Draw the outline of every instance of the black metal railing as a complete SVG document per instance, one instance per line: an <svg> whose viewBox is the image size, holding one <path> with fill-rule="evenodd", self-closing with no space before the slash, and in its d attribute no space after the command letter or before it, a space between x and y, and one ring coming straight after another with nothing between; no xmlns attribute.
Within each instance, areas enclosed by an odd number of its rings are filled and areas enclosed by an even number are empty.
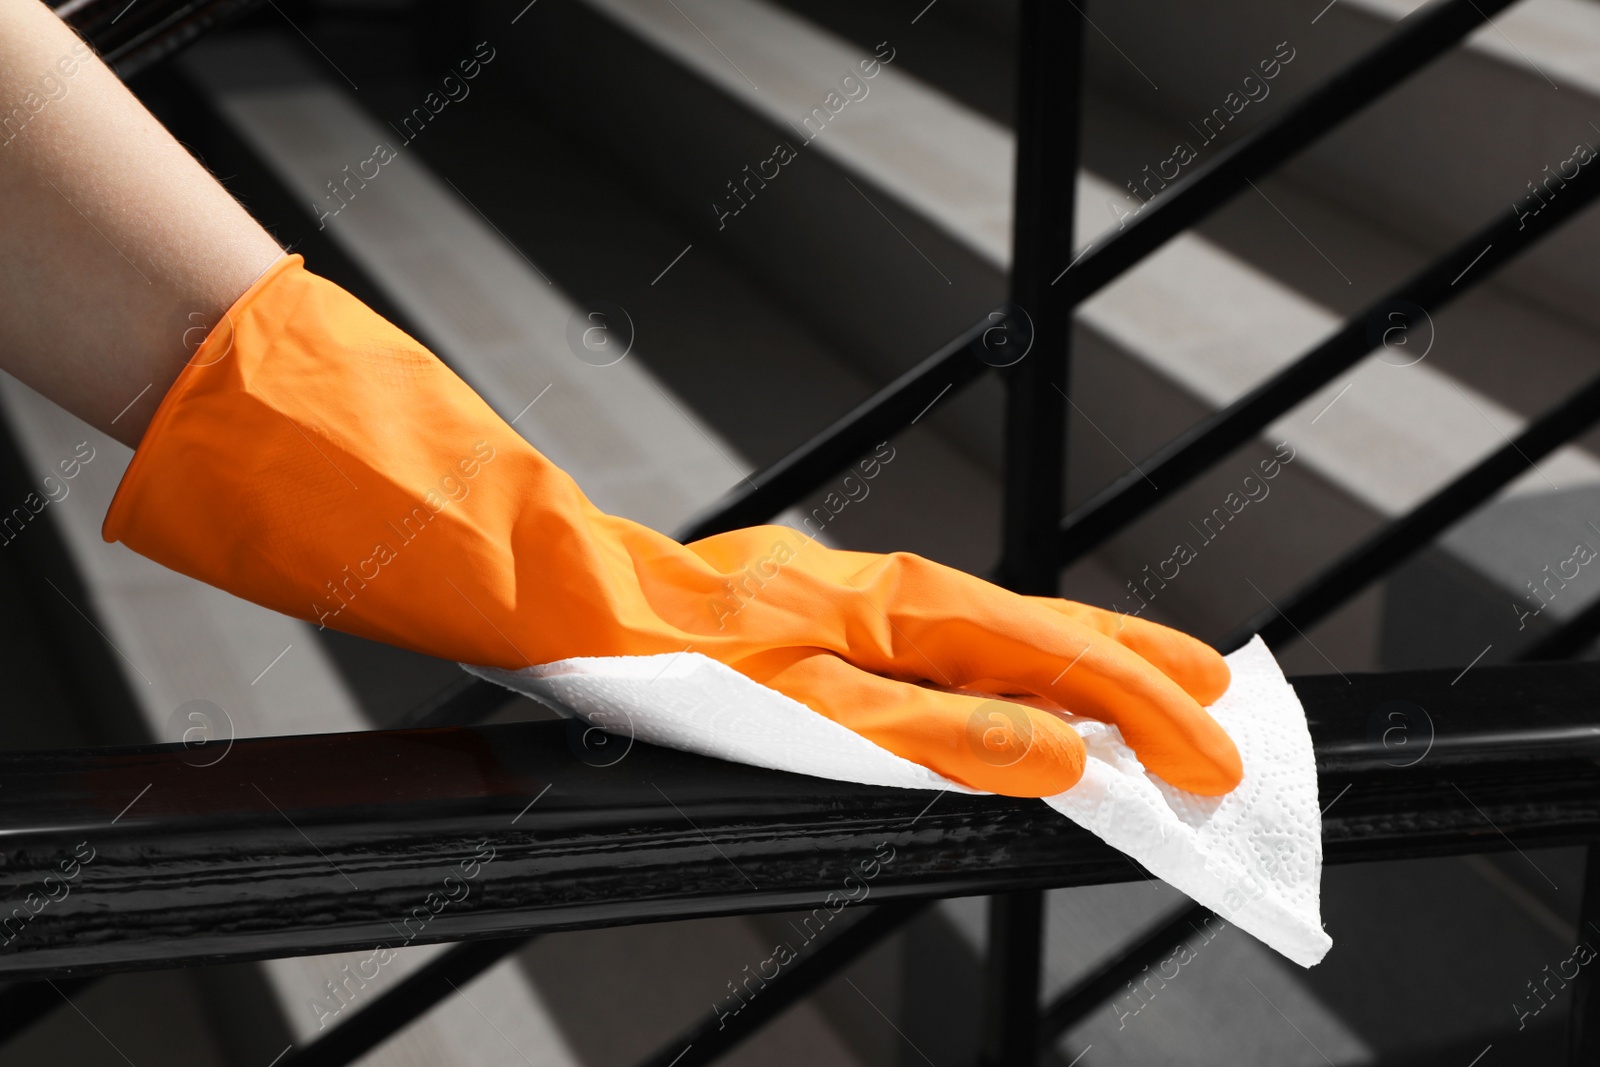
<svg viewBox="0 0 1600 1067"><path fill-rule="evenodd" d="M155 745L0 755L0 809L11 879L38 882L57 868L61 840L87 841L95 892L71 893L39 911L0 953L0 979L55 979L145 968L472 939L482 951L438 958L439 972L458 979L506 954L514 938L552 931L659 920L816 907L865 856L887 857L861 905L1133 880L1145 876L1120 853L1035 800L884 788L784 774L636 743L627 761L599 768L569 745L566 723L539 721L472 727L238 739L229 752L226 775L207 774L181 745ZM1316 753L1326 860L1341 863L1577 844L1600 834L1600 663L1477 667L1472 687L1456 687L1457 669L1295 678ZM1422 761L1369 728L1371 709L1390 700L1450 711L1408 739L1429 752ZM440 872L470 853L483 865L460 907L446 905L414 928L391 926L438 887Z"/></svg>
<svg viewBox="0 0 1600 1067"><path fill-rule="evenodd" d="M1044 334L1052 318L1071 311L1158 248L1449 49L1513 0L1438 0L1407 17L1381 44L1150 201L1127 226L1076 251L1062 238L1041 271L1052 273L1048 287L1014 277L1014 307L998 309L797 449L737 487L724 501L680 531L686 541L770 519L831 479L874 443L895 435L1002 361L987 339L996 328L1025 331L1035 354L1009 370L1007 397L1005 552L996 576L1009 586L1054 589L1054 575L1127 527L1262 432L1266 426L1372 352L1372 325L1394 308L1434 310L1444 307L1556 229L1600 195L1600 173L1582 173L1531 221L1504 212L1403 284L1349 319L1326 339L1232 403L1181 433L1067 516L1059 518L1064 448L1053 446L1065 426L1067 333ZM1032 141L1042 133L1019 123L1017 233L1027 235L1059 231L1059 221L1045 222L1045 198L1027 180ZM1066 32L1024 6L1024 17L1044 20L1018 39L1062 56L1060 70L1075 70L1072 42L1056 40ZM433 710L434 722L473 722L467 708L484 704L491 683L484 682ZM1498 487L1498 468L1474 476L1466 488L1476 493ZM1042 515L1054 505L1052 545L1045 545ZM1019 115L1026 115L1036 93L1019 93ZM1018 263L1035 252L1023 241L1013 254ZM1054 129L1074 128L1075 119L1058 115ZM1050 189L1073 189L1072 181L1058 177ZM1383 554L1386 564L1372 579L1403 560ZM1559 445L1584 430L1579 424L1554 443ZM1587 625L1600 634L1600 615ZM1019 322L1018 305L1031 319Z"/></svg>
<svg viewBox="0 0 1600 1067"><path fill-rule="evenodd" d="M808 778L642 745L615 767L595 767L569 746L564 722L536 721L473 727L239 739L230 753L228 776L199 774L182 746L155 745L0 755L0 816L15 835L12 878L42 878L57 866L54 844L78 834L92 846L96 894L73 894L39 912L0 956L0 978L79 976L205 959L218 962L365 948L382 942L424 944L665 919L810 907L880 843L894 855L870 884L873 903L1143 878L1120 853L1034 800L895 789ZM1551 847L1587 841L1600 825L1600 663L1479 667L1472 687L1457 687L1457 669L1294 678L1313 738L1325 816L1324 855L1333 863L1510 849ZM444 859L458 860L464 841L487 841L470 908L444 907L413 933L388 924L431 892ZM1369 730L1370 709L1393 700L1450 711L1410 741L1430 749L1421 761ZM180 901L163 897L166 885L186 886ZM112 826L110 822L135 795L140 803Z"/></svg>
<svg viewBox="0 0 1600 1067"><path fill-rule="evenodd" d="M505 698L489 683L464 681L420 705L409 721L453 729L239 742L232 768L275 792L276 815L241 787L191 778L164 747L3 757L5 825L92 828L126 910L67 903L36 918L27 941L0 956L0 975L80 979L98 971L367 947L384 940L387 909L420 891L442 850L472 834L497 843L496 877L475 908L443 913L417 942L467 940L287 1063L346 1064L415 1017L447 990L544 930L814 905L858 852L885 841L897 851L892 874L874 886L876 907L824 941L767 990L761 1012L686 1033L646 1063L708 1063L942 895L992 893L983 1056L991 1067L1033 1065L1041 1049L1205 916L1203 908L1179 910L1040 1010L1040 888L1125 880L1134 873L1124 858L1033 802L950 796L929 814L922 794L807 780L651 749L606 776L570 758L551 724L471 727ZM1071 316L1084 300L1447 51L1513 0L1438 0L1407 17L1377 46L1152 200L1123 228L1079 250L1072 245L1083 18L1074 5L1021 0L1012 300L742 486L683 531L687 540L769 519L995 367L1006 385L1002 581L1019 592L1054 593L1060 569L1108 541L1372 351L1371 323L1399 305L1437 311L1552 232L1600 195L1600 170L1586 169L1532 220L1493 220L1234 403L1200 421L1063 519ZM1453 671L1296 680L1316 745L1329 862L1496 850L1509 844L1589 844L1600 837L1600 666L1479 667L1472 688L1455 689ZM1587 429L1600 414L1598 379L1234 634L1280 641L1326 616L1481 504L1538 458ZM153 0L122 24L100 0L71 0L60 10L127 69L167 53L244 3ZM1398 698L1452 710L1424 765L1400 766L1364 730L1374 703ZM332 774L333 788L302 796L280 768L396 760L420 760L430 787L374 791L373 776ZM1599 604L1526 653L1542 659L1576 654L1600 632ZM107 830L96 807L135 783L156 782L138 816ZM1573 1062L1593 1062L1595 997L1582 986L1572 1018ZM191 877L197 863L211 876L178 908L150 890ZM316 856L277 817L287 811L318 825ZM1032 350L1011 366L992 344L995 329ZM1600 917L1600 873L1592 847L1585 914ZM654 881L618 864L629 848L648 854ZM48 1001L35 985L8 994L32 1011ZM248 858L271 865L257 880L235 878ZM7 850L27 870L26 831ZM1515 729L1503 725L1507 705L1520 710ZM471 768L453 779L437 767Z"/></svg>

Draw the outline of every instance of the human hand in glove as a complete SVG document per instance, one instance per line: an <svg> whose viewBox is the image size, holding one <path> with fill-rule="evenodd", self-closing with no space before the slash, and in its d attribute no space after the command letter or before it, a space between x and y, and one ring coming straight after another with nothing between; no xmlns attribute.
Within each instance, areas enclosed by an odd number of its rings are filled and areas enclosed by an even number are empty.
<svg viewBox="0 0 1600 1067"><path fill-rule="evenodd" d="M106 518L104 533L158 562L278 611L358 635L470 664L512 669L569 658L695 652L711 657L912 761L974 788L1016 796L1055 795L1080 778L1086 755L1078 734L1046 705L1115 724L1149 770L1181 789L1212 796L1232 790L1243 773L1234 744L1203 708L1227 689L1229 671L1219 654L1193 638L1156 624L1056 599L1020 596L915 555L840 552L782 525L739 530L683 545L642 525L604 513L430 352L339 287L304 270L300 256L285 256L243 295L186 366L154 415ZM1009 695L1033 704L993 705Z"/></svg>

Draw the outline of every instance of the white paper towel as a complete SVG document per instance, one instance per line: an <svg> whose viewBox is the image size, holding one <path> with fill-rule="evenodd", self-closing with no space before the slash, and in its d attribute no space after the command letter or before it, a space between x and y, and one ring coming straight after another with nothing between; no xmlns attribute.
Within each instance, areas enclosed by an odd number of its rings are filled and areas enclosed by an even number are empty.
<svg viewBox="0 0 1600 1067"><path fill-rule="evenodd" d="M1076 786L1043 802L1138 861L1156 875L1304 967L1320 962L1332 944L1320 921L1321 823L1312 746L1302 706L1260 638L1227 658L1233 675L1229 691L1209 710L1238 746L1245 770L1241 785L1225 797L1203 797L1180 791L1147 773L1114 726L1073 718L1089 752L1084 776ZM976 792L902 758L707 656L686 652L653 656L571 659L513 672L462 665L473 673L618 733L625 726L639 740L737 762L831 779L894 787Z"/></svg>

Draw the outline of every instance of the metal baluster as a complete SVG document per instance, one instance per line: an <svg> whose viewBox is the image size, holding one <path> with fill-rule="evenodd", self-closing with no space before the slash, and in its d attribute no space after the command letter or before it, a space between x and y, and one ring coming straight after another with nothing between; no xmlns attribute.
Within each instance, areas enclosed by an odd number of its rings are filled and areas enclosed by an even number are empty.
<svg viewBox="0 0 1600 1067"><path fill-rule="evenodd" d="M984 980L984 1020L980 1054L982 1067L1035 1067L1039 1048L1039 1013L1043 907L1043 892L1023 891L989 898L988 943Z"/></svg>
<svg viewBox="0 0 1600 1067"><path fill-rule="evenodd" d="M1032 318L1032 348L1007 372L1003 551L998 577L1008 587L1025 594L1056 594L1059 577L1057 531L1064 508L1066 410L1073 300L1051 299L1050 280L1071 261L1079 142L1079 107L1082 19L1075 7L1052 0L1023 0L1018 30L1017 144L1011 300ZM1039 891L1026 891L991 898L981 1056L986 1067L1033 1067L1037 1057L1043 899Z"/></svg>
<svg viewBox="0 0 1600 1067"><path fill-rule="evenodd" d="M1073 6L1042 0L1024 0L1019 25L1017 144L1013 231L1012 302L1025 310L1033 323L1032 347L1027 356L1007 370L1003 552L999 572L1002 583L1020 593L1055 594L1059 572L1056 532L1063 513L1067 390L1073 302L1051 288L1051 280L1072 261L1075 189L1078 165L1081 17Z"/></svg>

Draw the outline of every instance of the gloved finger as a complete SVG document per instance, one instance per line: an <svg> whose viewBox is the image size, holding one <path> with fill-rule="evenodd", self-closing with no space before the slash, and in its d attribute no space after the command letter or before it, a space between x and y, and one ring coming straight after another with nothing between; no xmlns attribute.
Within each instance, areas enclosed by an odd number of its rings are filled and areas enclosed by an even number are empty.
<svg viewBox="0 0 1600 1067"><path fill-rule="evenodd" d="M1223 658L1205 643L1173 629L1140 618L1051 597L1023 597L1015 599L1042 606L1095 630L1146 658L1203 706L1213 703L1227 688L1231 675ZM883 569L884 555L824 548L781 527L756 527L720 534L692 544L690 548L718 570L737 575L754 558L769 557L774 540L794 541L791 552L800 563L789 570L810 568L827 574L848 607L861 596L850 589L862 575ZM958 616L972 598L1012 600L1015 595L976 578L902 553L893 558L896 575L911 579L907 585L897 585L893 600L904 606L909 584L928 587L922 594L924 606ZM943 682L930 665L907 664L916 675L935 682ZM815 612L795 611L795 615L815 625ZM794 644L802 643L803 637L796 632ZM811 639L820 646L826 641Z"/></svg>
<svg viewBox="0 0 1600 1067"><path fill-rule="evenodd" d="M843 648L856 665L876 673L924 678L942 685L991 692L1031 692L1075 713L1115 724L1147 768L1178 788L1207 796L1229 792L1242 778L1242 765L1234 743L1193 697L1146 658L1096 629L1025 597L1017 596L974 577L914 556L883 557L850 577L856 592L871 602L872 615L857 615L858 631Z"/></svg>
<svg viewBox="0 0 1600 1067"><path fill-rule="evenodd" d="M1203 795L1223 795L1237 786L1243 775L1242 762L1235 744L1194 696L1143 655L1095 631L1085 630L1090 636L1069 666L1051 679L1040 694L1070 711L1115 724L1146 768L1178 788Z"/></svg>
<svg viewBox="0 0 1600 1067"><path fill-rule="evenodd" d="M1031 692L1073 713L1115 724L1146 768L1178 788L1203 795L1222 795L1232 790L1242 778L1242 762L1231 739L1197 701L1148 660L1106 636L1041 607L1035 622L1010 632L1000 627L984 630L971 625L945 624L943 637L926 634L914 638L957 686L988 692Z"/></svg>
<svg viewBox="0 0 1600 1067"><path fill-rule="evenodd" d="M1209 645L1185 633L1138 617L1056 598L1031 597L1027 599L1092 628L1138 654L1158 668L1203 706L1211 705L1227 690L1232 674L1224 658Z"/></svg>
<svg viewBox="0 0 1600 1067"><path fill-rule="evenodd" d="M758 654L730 664L745 675L787 695L896 754L969 787L1009 796L1036 797L1055 795L1077 783L1083 772L1087 752L1080 737L1066 721L1049 712L1002 700L941 691L868 673L824 650L791 647Z"/></svg>

